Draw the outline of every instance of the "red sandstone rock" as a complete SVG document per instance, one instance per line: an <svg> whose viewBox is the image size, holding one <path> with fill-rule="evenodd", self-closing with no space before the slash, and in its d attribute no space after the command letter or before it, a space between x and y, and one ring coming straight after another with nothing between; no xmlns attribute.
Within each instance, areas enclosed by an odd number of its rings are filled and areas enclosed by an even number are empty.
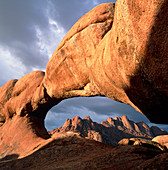
<svg viewBox="0 0 168 170"><path fill-rule="evenodd" d="M16 153L19 155L23 155L27 154L32 151L34 147L35 147L46 138L50 138L44 126L44 120L46 112L45 109L37 114L36 110L39 106L39 102L34 104L33 97L37 90L40 86L41 80L42 82L45 73L40 71L36 71L26 75L19 80L18 81L14 80L9 81L7 84L0 89L4 93L1 93L0 100L2 106L1 112L5 118L4 123L0 128L0 157L3 157L7 155ZM6 85L8 88L7 90Z"/></svg>
<svg viewBox="0 0 168 170"><path fill-rule="evenodd" d="M3 122L1 123L5 122L6 117L5 116L5 112L3 110L6 103L11 97L12 95L13 89L17 81L18 80L15 79L8 81L4 86L0 87L0 122Z"/></svg>
<svg viewBox="0 0 168 170"><path fill-rule="evenodd" d="M24 156L31 154L35 148L43 142L45 141L44 137L45 138L49 137L46 132L44 135L43 130L45 133L45 129L43 126L38 120L37 118L31 117L31 118L27 116L23 117L17 115L5 122L5 124L1 127L0 132L0 158L2 158L9 155L16 154L21 157Z"/></svg>
<svg viewBox="0 0 168 170"><path fill-rule="evenodd" d="M33 72L28 74L24 76L16 82L15 87L14 85L10 100L5 104L4 113L6 114L6 118L7 120L10 116L11 117L16 114L16 115L23 116L27 114L28 113L32 113L35 108L33 108L38 106L35 106L32 100L32 98L35 92L40 85L42 80L43 80L44 76L45 73L40 71L35 71ZM37 103L35 104L37 105Z"/></svg>
<svg viewBox="0 0 168 170"><path fill-rule="evenodd" d="M98 6L79 19L75 25L69 31L61 42L57 49L56 49L47 65L45 77L43 83L50 97L55 98L67 98L75 96L88 96L100 94L98 92L92 84L89 76L90 72L89 69L93 62L96 48L109 30L111 29L113 21L114 15L114 3L108 3L104 4Z"/></svg>
<svg viewBox="0 0 168 170"><path fill-rule="evenodd" d="M100 93L115 100L121 101L131 105L142 112L153 122L167 123L167 120L162 118L167 114L168 93L167 83L168 85L168 69L167 65L168 61L168 52L167 48L168 44L168 39L166 35L168 34L168 24L167 19L168 13L167 9L168 1L165 0L161 1L155 0L147 1L143 0L139 1L135 0L118 0L115 7L115 12L113 25L111 29L98 46L94 57L95 61L91 68L91 72L92 80Z"/></svg>

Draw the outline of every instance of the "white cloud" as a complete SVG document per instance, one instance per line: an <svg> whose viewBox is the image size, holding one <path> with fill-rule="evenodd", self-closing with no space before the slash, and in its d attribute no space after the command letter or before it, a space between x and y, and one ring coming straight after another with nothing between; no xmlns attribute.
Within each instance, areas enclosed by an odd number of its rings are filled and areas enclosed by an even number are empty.
<svg viewBox="0 0 168 170"><path fill-rule="evenodd" d="M3 48L1 45L0 48L0 69L1 75L0 79L1 83L4 82L6 82L11 79L18 79L24 75L26 71L26 67L24 66L20 60L13 55L12 55L11 51L8 51L10 50ZM0 85L4 85L2 84L0 84Z"/></svg>
<svg viewBox="0 0 168 170"><path fill-rule="evenodd" d="M93 0L93 5L95 5L95 6L99 4L97 0Z"/></svg>
<svg viewBox="0 0 168 170"><path fill-rule="evenodd" d="M59 44L61 40L62 40L66 33L66 32L62 26L55 20L54 20L49 17L48 18L48 25L47 29L43 29L37 25L35 27L36 34L37 40L37 45L39 48L41 54L49 57L47 58L49 59L51 57L56 48Z"/></svg>

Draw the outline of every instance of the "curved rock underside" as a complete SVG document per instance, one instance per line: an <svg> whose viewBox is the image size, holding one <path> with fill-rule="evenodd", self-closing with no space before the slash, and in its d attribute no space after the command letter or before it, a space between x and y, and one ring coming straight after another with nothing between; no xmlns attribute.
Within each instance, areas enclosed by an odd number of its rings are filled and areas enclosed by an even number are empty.
<svg viewBox="0 0 168 170"><path fill-rule="evenodd" d="M2 157L10 153L19 153L26 154L39 143L50 137L49 136L44 126L44 119L49 109L64 99L77 96L89 96L102 95L121 102L127 103L146 115L152 122L161 123L168 123L167 119L165 119L167 113L168 93L168 24L167 20L168 14L167 5L168 7L168 0L118 0L116 4L110 3L100 5L95 8L82 17L71 29L64 38L53 54L46 68L46 73L39 71L35 71L24 76L18 80L11 80L2 87L0 87L0 121L2 125L0 128L0 152Z"/></svg>

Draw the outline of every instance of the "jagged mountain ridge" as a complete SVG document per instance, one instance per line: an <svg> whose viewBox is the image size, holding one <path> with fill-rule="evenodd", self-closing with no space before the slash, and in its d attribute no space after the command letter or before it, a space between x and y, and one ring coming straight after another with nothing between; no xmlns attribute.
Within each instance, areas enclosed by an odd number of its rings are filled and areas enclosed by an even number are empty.
<svg viewBox="0 0 168 170"><path fill-rule="evenodd" d="M83 119L78 116L71 119L67 119L62 127L57 128L49 132L52 135L56 133L60 133L71 131L78 133L84 136L85 137L91 138L97 141L112 145L117 145L118 141L119 141L124 138L140 137L143 138L151 139L156 136L160 135L164 135L168 134L165 130L161 129L156 126L149 127L146 123L142 122L135 123L134 121L127 119L129 118L125 115L121 116L123 117L119 117L113 118L109 117L106 121L102 121L99 125L97 122L93 122L91 118L88 116L84 118Z"/></svg>

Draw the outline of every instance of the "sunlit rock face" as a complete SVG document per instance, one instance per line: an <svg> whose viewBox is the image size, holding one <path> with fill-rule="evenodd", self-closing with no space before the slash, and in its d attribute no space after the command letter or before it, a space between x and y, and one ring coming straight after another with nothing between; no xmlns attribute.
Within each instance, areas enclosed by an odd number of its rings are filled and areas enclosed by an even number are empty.
<svg viewBox="0 0 168 170"><path fill-rule="evenodd" d="M138 109L146 115L152 122L161 123L167 123L166 119L163 118L167 115L168 89L168 38L167 39L168 31L168 22L166 22L168 14L167 8L168 2L155 0L150 1L124 0L118 0L115 7L115 11L114 20L112 28L100 43L94 56L95 60L94 64L91 67L91 74L92 80L101 94L119 101L127 103Z"/></svg>
<svg viewBox="0 0 168 170"><path fill-rule="evenodd" d="M103 4L98 6L79 19L77 23L71 28L53 54L50 60L47 65L45 79L44 77L43 84L46 89L50 97L58 99L59 98L64 99L62 98L67 98L75 96L84 96L101 95L92 83L92 80L90 76L90 68L93 64L95 59L95 53L98 46L107 33L111 30L113 22L114 14L114 3Z"/></svg>
<svg viewBox="0 0 168 170"><path fill-rule="evenodd" d="M1 157L16 151L20 154L24 154L20 147L19 142L24 141L21 146L29 149L26 153L37 145L39 141L49 138L44 126L44 118L50 108L66 98L77 96L87 96L102 95L129 104L146 115L152 122L161 123L168 123L166 118L168 98L168 48L168 24L167 20L168 14L167 8L168 4L168 0L144 0L140 1L134 0L118 0L114 7L113 3L102 4L92 10L81 18L72 28L67 34L57 48L47 65L46 72L37 71L27 74L19 80L12 80L2 87L0 87L0 139ZM25 140L25 136L23 132L26 129L32 135L30 143Z"/></svg>

